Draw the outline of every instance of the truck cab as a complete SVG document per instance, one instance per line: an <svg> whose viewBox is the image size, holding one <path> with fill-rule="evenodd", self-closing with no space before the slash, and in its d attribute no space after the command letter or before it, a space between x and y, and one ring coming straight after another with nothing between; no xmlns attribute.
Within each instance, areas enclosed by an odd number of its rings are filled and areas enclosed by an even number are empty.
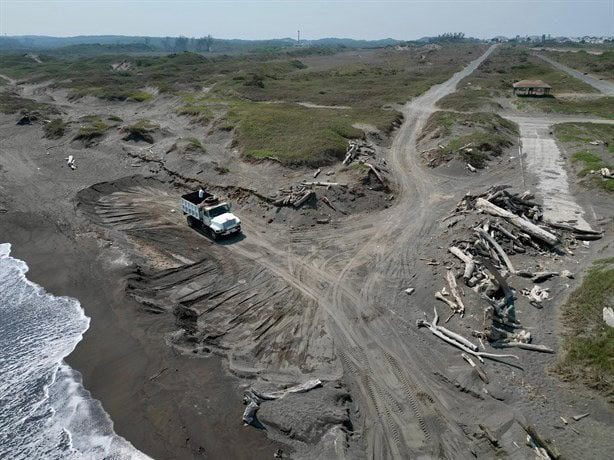
<svg viewBox="0 0 614 460"><path fill-rule="evenodd" d="M215 195L201 189L198 191L189 193L181 196L181 204L183 212L187 217L188 226L197 228L202 227L206 228L214 240L226 236L242 232L240 219L231 212L231 207L229 203L220 200Z"/></svg>

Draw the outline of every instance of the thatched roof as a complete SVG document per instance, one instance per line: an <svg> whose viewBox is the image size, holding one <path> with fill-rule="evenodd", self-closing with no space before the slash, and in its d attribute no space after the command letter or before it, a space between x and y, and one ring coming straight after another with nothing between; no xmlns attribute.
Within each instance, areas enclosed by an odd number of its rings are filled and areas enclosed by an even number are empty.
<svg viewBox="0 0 614 460"><path fill-rule="evenodd" d="M541 80L524 80L514 83L513 86L515 88L552 88L551 86Z"/></svg>

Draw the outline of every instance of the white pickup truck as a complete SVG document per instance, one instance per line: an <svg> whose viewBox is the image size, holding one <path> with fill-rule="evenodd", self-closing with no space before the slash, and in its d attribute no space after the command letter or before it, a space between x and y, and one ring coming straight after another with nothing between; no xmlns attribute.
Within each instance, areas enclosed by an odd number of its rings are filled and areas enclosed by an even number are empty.
<svg viewBox="0 0 614 460"><path fill-rule="evenodd" d="M181 205L183 212L187 217L188 226L197 228L202 227L206 228L214 240L229 235L241 232L241 224L240 219L230 212L231 207L229 203L220 201L216 196L201 189L198 191L189 193L181 196Z"/></svg>

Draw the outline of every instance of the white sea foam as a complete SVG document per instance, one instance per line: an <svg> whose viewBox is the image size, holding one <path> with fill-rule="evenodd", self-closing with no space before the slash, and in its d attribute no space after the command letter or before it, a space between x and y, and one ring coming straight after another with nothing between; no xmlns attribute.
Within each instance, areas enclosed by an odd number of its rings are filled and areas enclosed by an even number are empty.
<svg viewBox="0 0 614 460"><path fill-rule="evenodd" d="M114 433L112 422L101 406L82 385L80 374L62 360L72 352L90 325L77 299L52 296L25 277L29 267L23 261L10 257L10 244L0 244L0 376L0 458L23 459L148 459L127 441Z"/></svg>

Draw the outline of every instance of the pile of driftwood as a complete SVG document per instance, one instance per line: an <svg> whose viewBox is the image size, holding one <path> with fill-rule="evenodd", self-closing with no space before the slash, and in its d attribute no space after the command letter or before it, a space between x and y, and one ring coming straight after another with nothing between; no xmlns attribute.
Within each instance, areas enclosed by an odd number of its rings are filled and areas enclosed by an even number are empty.
<svg viewBox="0 0 614 460"><path fill-rule="evenodd" d="M456 313L462 316L466 310L462 297L462 288L457 281L457 277L468 288L477 293L486 303L483 316L483 329L472 333L479 341L486 340L495 348L516 347L540 352L553 353L553 349L540 345L532 344L532 335L523 329L515 314L516 292L507 283L515 277L529 278L536 285L522 292L535 307L548 299L549 290L538 285L544 281L556 276L572 278L571 272L532 271L519 268L512 263L510 256L519 253L545 254L578 239L596 239L602 237L600 232L578 228L562 223L546 222L543 217L542 207L533 201L534 197L531 193L511 193L508 186L496 186L479 195L466 195L457 205L455 214L483 213L485 217L470 229L471 235L462 235L447 251L463 263L462 275L451 267L447 270L446 279L449 291L445 288L435 293L435 298L447 304L453 312L446 322ZM463 337L452 337L434 322L430 324L420 319L417 325L427 327L433 334L475 356L492 357L487 354L478 354L478 348Z"/></svg>
<svg viewBox="0 0 614 460"><path fill-rule="evenodd" d="M427 166L434 168L447 161L452 158L452 152L448 151L445 146L440 144L436 147L422 151L421 154L425 159L427 163ZM474 144L471 142L459 148L457 152L462 155L466 155L472 153L474 149ZM477 172L477 168L472 165L467 160L466 165L467 169L471 172Z"/></svg>
<svg viewBox="0 0 614 460"><path fill-rule="evenodd" d="M315 196L315 192L306 185L300 185L295 187L291 186L287 189L280 189L277 194L273 199L274 200L272 204L275 206L291 206L298 208Z"/></svg>
<svg viewBox="0 0 614 460"><path fill-rule="evenodd" d="M343 165L349 165L353 161L361 156L366 156L375 157L375 150L371 144L363 141L350 140L349 143L347 152L345 157L343 161Z"/></svg>
<svg viewBox="0 0 614 460"><path fill-rule="evenodd" d="M614 173L608 168L601 168L599 171L600 174L603 178L608 179L614 179Z"/></svg>

